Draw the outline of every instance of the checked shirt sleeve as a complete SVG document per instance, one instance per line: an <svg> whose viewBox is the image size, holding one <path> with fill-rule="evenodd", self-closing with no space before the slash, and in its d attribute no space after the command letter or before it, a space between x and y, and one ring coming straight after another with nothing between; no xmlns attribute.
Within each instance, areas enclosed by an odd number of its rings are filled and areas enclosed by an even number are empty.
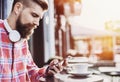
<svg viewBox="0 0 120 82"><path fill-rule="evenodd" d="M26 57L27 61L27 69L28 75L27 73L28 77L28 80L31 80L31 82L42 82L39 80L44 80L46 69L47 67L38 68L36 64L34 62L31 55L29 50L28 49L27 59Z"/></svg>

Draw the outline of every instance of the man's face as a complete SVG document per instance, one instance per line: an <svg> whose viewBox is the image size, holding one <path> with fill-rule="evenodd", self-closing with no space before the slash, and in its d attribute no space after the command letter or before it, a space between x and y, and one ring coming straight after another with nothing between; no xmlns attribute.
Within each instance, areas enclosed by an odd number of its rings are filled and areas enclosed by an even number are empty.
<svg viewBox="0 0 120 82"><path fill-rule="evenodd" d="M41 7L35 3L33 3L29 8L27 7L23 9L19 15L19 16L16 22L16 30L21 34L21 38L24 38L29 39L30 37L33 33L35 28L37 28L38 24L39 26L39 21L42 17L44 12L43 11Z"/></svg>

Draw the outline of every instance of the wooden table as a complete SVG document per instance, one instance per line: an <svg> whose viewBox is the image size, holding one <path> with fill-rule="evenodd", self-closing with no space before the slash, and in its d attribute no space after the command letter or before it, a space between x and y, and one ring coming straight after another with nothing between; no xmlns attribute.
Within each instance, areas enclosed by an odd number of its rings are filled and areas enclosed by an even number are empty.
<svg viewBox="0 0 120 82"><path fill-rule="evenodd" d="M53 77L47 79L45 82L120 82L120 76L116 76L108 75L104 73L103 74L100 70L99 72L98 69L100 67L96 66L92 66L94 67L90 67L89 70L90 71L94 72L92 73L94 74L87 76L89 77L75 77L70 74L68 74L68 73L63 71L62 73L57 74ZM113 64L109 64L112 65L113 67Z"/></svg>

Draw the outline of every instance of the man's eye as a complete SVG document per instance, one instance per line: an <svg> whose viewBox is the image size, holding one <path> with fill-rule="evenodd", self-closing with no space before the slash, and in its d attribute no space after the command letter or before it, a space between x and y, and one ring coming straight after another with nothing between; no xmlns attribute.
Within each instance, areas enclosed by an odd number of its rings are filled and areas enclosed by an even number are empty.
<svg viewBox="0 0 120 82"><path fill-rule="evenodd" d="M33 13L32 15L33 17L37 17L39 16Z"/></svg>

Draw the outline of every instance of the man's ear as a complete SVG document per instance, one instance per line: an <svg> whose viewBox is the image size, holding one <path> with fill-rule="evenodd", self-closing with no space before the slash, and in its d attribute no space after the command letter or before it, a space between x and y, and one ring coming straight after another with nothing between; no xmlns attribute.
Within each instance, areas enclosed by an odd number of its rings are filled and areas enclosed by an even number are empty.
<svg viewBox="0 0 120 82"><path fill-rule="evenodd" d="M23 4L19 2L18 1L15 5L13 10L16 15L20 15L18 14L22 11L23 7Z"/></svg>

